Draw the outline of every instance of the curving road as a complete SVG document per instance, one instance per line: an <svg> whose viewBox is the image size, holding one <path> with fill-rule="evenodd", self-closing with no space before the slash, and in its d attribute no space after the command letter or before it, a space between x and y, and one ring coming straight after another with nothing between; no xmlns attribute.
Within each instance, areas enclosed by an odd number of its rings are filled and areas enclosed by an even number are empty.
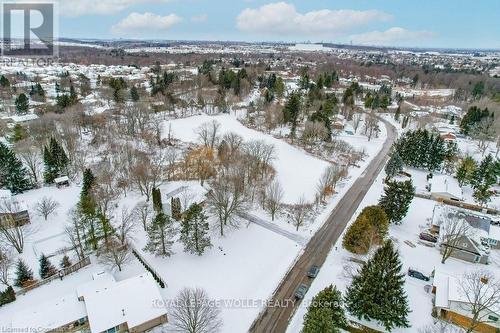
<svg viewBox="0 0 500 333"><path fill-rule="evenodd" d="M387 129L387 138L381 150L368 166L362 176L358 178L332 211L324 224L311 239L294 265L288 272L274 293L269 304L259 315L250 328L249 333L285 333L290 319L300 303L293 298L296 287L302 283L310 285L311 281L306 275L309 268L314 264L321 267L324 263L328 254L346 227L369 189L383 168L387 160L391 147L397 136L395 128L387 121L380 119L385 125Z"/></svg>

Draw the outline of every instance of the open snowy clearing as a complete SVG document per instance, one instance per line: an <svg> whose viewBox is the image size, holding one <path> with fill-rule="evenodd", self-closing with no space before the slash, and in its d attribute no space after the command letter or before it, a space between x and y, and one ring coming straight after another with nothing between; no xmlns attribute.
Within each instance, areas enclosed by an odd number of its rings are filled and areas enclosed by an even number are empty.
<svg viewBox="0 0 500 333"><path fill-rule="evenodd" d="M276 148L276 160L272 162L277 174L277 178L283 187L284 191L284 202L292 204L296 202L303 195L310 203L314 200L316 189L316 185L322 174L328 166L328 163L312 156L306 154L302 151L281 140L254 130L248 128L241 124L237 119L230 115L221 115L215 116L201 115L182 119L167 121L164 124L164 136L167 135L169 127L171 126L173 136L177 139L187 142L198 142L198 137L195 130L202 124L214 120L218 121L221 125L221 133L234 132L241 135L246 141L253 140L263 140L269 144L274 144Z"/></svg>

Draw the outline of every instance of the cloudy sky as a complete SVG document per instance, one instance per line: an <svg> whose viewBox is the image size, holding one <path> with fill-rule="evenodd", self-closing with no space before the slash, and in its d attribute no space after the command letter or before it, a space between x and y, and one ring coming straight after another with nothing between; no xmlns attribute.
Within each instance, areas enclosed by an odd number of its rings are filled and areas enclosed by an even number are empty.
<svg viewBox="0 0 500 333"><path fill-rule="evenodd" d="M323 41L372 45L483 48L500 48L500 0L295 0L272 1L260 0L56 0L60 6L60 37L95 38L121 38L261 41Z"/></svg>

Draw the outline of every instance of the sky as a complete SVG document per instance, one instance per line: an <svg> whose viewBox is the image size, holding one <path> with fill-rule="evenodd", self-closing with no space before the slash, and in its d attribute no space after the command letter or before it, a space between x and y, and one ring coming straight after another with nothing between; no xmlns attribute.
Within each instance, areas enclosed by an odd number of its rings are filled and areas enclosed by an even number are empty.
<svg viewBox="0 0 500 333"><path fill-rule="evenodd" d="M155 0L55 0L59 5L59 36L74 38L191 40L321 42L348 43L368 45L456 48L489 48L500 49L500 0L299 0Z"/></svg>

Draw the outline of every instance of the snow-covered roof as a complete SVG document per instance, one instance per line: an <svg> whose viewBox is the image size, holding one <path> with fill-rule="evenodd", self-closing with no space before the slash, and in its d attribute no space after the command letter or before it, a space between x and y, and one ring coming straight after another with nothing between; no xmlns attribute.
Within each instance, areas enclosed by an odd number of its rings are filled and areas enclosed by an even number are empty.
<svg viewBox="0 0 500 333"><path fill-rule="evenodd" d="M78 298L83 297L84 299L89 295L102 292L114 286L116 282L115 278L110 274L106 272L98 272L93 274L93 280L88 282L81 285L77 288L77 294Z"/></svg>
<svg viewBox="0 0 500 333"><path fill-rule="evenodd" d="M12 319L12 330L21 332L28 331L34 328L43 328L44 332L59 328L73 322L86 317L86 310L83 302L79 302L74 292L62 297L51 300L47 302L40 303L36 303L31 307L25 310L17 312Z"/></svg>
<svg viewBox="0 0 500 333"><path fill-rule="evenodd" d="M477 242L482 238L487 238L491 228L491 218L484 214L478 212L472 211L465 209L441 204L437 204L434 209L432 224L438 226L439 226L444 222L449 220L453 218L462 219L466 221L474 229L474 233L470 236Z"/></svg>
<svg viewBox="0 0 500 333"><path fill-rule="evenodd" d="M162 302L162 298L153 277L149 274L143 274L136 277L131 278L118 282L112 287L97 293L92 293L84 296L87 310L90 327L92 333L98 333L117 326L124 323L128 324L129 329L150 321L166 314L166 308L161 306Z"/></svg>
<svg viewBox="0 0 500 333"><path fill-rule="evenodd" d="M25 115L15 115L11 116L3 117L3 119L9 119L16 123L20 123L38 119L38 116L35 114L27 114Z"/></svg>
<svg viewBox="0 0 500 333"><path fill-rule="evenodd" d="M428 181L431 185L431 193L444 193L448 194L459 199L463 199L463 195L462 190L458 183L456 179L448 175L433 175L435 176Z"/></svg>
<svg viewBox="0 0 500 333"><path fill-rule="evenodd" d="M500 226L492 225L490 227L489 233L489 237L490 239L500 241Z"/></svg>

